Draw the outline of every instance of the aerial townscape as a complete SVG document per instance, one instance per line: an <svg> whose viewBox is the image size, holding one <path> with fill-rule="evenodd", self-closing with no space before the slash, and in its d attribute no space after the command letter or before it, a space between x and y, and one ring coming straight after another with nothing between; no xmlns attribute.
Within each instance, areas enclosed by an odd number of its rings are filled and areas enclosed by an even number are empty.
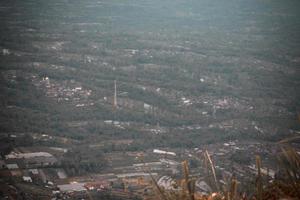
<svg viewBox="0 0 300 200"><path fill-rule="evenodd" d="M106 200L187 200L222 199L226 200L251 199L300 199L300 1L296 0L71 0L1 0L0 6L0 199L21 200L101 199Z"/></svg>

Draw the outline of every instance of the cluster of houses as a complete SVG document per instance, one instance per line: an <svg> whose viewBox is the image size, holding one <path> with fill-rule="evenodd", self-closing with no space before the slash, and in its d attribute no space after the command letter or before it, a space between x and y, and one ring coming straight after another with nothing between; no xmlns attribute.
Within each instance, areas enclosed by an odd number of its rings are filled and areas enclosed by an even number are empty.
<svg viewBox="0 0 300 200"><path fill-rule="evenodd" d="M41 81L40 79L36 77L32 79L35 85L35 86L43 88L46 90L46 94L48 97L56 99L59 102L73 102L76 107L80 107L94 105L94 101L93 103L89 98L92 94L92 90L87 89L82 87L81 84L78 83L73 80L69 81L58 82L57 80L52 80L51 81L49 77L43 77Z"/></svg>

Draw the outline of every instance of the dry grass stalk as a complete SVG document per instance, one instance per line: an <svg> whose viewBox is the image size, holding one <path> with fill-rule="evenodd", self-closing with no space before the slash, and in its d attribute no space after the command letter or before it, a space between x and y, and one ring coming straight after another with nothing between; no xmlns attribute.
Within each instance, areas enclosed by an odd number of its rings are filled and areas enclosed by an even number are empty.
<svg viewBox="0 0 300 200"><path fill-rule="evenodd" d="M278 142L279 145L288 145L288 142L294 141L300 139L300 136L294 136L296 137L292 137L284 139Z"/></svg>
<svg viewBox="0 0 300 200"><path fill-rule="evenodd" d="M190 200L194 200L194 185L192 181L191 179L190 181L189 174L189 170L188 166L187 161L185 161L183 162L182 163L184 175L185 188L184 186L185 189L186 187L186 193L187 193Z"/></svg>
<svg viewBox="0 0 300 200"><path fill-rule="evenodd" d="M205 160L208 161L209 166L213 176L213 181L217 190L218 191L219 191L219 187L218 182L216 176L215 167L213 163L207 150L206 150L204 154ZM208 168L208 165L207 166Z"/></svg>
<svg viewBox="0 0 300 200"><path fill-rule="evenodd" d="M229 199L227 200L235 200L236 199L237 189L237 181L234 177L231 182L230 192L229 195Z"/></svg>
<svg viewBox="0 0 300 200"><path fill-rule="evenodd" d="M296 140L298 140L300 137L294 137L292 138L286 139L279 142L280 147L282 152L278 157L279 163L281 166L281 168L285 169L285 171L287 175L289 183L293 188L294 189L290 192L292 193L296 193L300 200L300 156L293 147L291 147L288 143L288 142Z"/></svg>
<svg viewBox="0 0 300 200"><path fill-rule="evenodd" d="M260 156L256 156L256 161L257 175L256 184L257 194L257 198L258 200L262 200L263 190L262 176L261 173L261 160Z"/></svg>

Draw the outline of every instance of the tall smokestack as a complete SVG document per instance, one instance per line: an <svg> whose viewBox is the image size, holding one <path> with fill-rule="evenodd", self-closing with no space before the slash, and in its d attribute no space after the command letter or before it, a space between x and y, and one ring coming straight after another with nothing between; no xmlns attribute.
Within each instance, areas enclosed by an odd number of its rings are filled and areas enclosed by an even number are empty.
<svg viewBox="0 0 300 200"><path fill-rule="evenodd" d="M114 100L113 104L114 108L117 108L118 107L117 100L117 92L116 79L114 82Z"/></svg>

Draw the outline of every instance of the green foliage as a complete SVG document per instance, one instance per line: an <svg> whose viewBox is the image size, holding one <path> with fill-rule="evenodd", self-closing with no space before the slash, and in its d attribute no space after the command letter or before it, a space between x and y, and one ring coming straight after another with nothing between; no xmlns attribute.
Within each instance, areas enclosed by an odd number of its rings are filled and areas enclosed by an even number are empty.
<svg viewBox="0 0 300 200"><path fill-rule="evenodd" d="M67 152L64 156L61 164L62 166L70 176L83 175L89 173L98 173L105 168L107 164L106 160L101 152L92 152L84 148L81 147L77 148Z"/></svg>

